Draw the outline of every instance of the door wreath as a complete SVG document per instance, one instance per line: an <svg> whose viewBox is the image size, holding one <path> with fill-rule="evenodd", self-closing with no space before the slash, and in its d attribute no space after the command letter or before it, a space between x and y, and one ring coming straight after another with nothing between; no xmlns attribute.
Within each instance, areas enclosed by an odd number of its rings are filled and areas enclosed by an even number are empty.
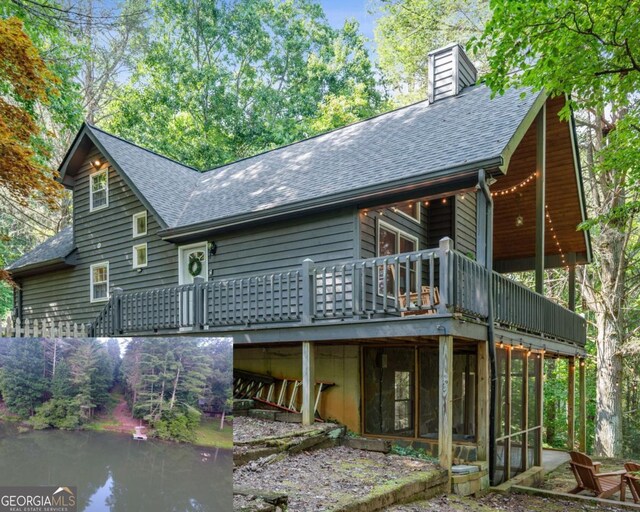
<svg viewBox="0 0 640 512"><path fill-rule="evenodd" d="M189 257L188 271L191 276L195 277L199 276L202 270L202 262L200 258L197 254L191 254Z"/></svg>

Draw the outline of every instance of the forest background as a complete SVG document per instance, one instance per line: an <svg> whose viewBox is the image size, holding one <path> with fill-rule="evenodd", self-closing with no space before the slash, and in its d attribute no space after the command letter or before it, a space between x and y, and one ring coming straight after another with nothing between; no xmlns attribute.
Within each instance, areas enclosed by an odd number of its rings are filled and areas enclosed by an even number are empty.
<svg viewBox="0 0 640 512"><path fill-rule="evenodd" d="M71 222L71 199L53 180L55 170L83 118L125 138L197 168L209 168L326 131L426 97L428 52L456 40L466 47L485 81L498 94L507 86L523 86L569 96L577 124L590 221L580 229L590 228L594 251L594 264L579 268L579 311L589 322L587 373L589 451L604 456L640 456L640 355L638 339L640 328L640 239L638 232L640 157L640 2L624 0L455 0L373 0L368 8L376 37L368 41L355 20L347 18L340 27L330 24L322 5L311 0L84 0L0 0L0 269ZM567 369L563 362L550 360L545 367L545 441L552 446L566 445ZM547 271L547 292L563 304L569 295L566 270ZM12 293L8 275L0 270L0 317L12 309ZM526 282L532 278L525 274L516 277Z"/></svg>

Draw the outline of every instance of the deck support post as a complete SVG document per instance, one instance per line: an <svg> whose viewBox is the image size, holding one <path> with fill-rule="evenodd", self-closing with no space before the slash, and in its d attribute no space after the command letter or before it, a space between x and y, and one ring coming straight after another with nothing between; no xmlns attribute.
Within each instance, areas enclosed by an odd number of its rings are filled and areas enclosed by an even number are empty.
<svg viewBox="0 0 640 512"><path fill-rule="evenodd" d="M587 449L586 436L586 383L585 360L581 359L579 363L579 432L578 436L579 440L579 451L585 454Z"/></svg>
<svg viewBox="0 0 640 512"><path fill-rule="evenodd" d="M574 450L575 444L575 357L570 357L568 361L568 406L567 410L568 424L568 429L567 446L569 450Z"/></svg>
<svg viewBox="0 0 640 512"><path fill-rule="evenodd" d="M536 118L536 197L536 235L535 268L535 291L544 296L545 237L545 228L546 216L545 205L546 165L546 103L542 107Z"/></svg>
<svg viewBox="0 0 640 512"><path fill-rule="evenodd" d="M315 420L315 346L310 341L302 341L302 425L313 425Z"/></svg>
<svg viewBox="0 0 640 512"><path fill-rule="evenodd" d="M448 471L450 482L452 462L452 430L453 426L452 403L453 383L452 379L453 347L453 336L447 335L439 336L439 430L438 435L439 463L442 468Z"/></svg>
<svg viewBox="0 0 640 512"><path fill-rule="evenodd" d="M537 452L535 455L535 465L542 466L543 462L543 436L544 414L544 387L545 365L545 351L541 351L540 358L539 372L537 376L537 387L536 391L537 395L537 409L536 414L537 424L539 427L537 431Z"/></svg>
<svg viewBox="0 0 640 512"><path fill-rule="evenodd" d="M477 380L478 384L477 397L478 402L477 407L477 450L478 460L487 461L489 456L489 421L490 396L490 380L488 350L488 341L478 343L478 369L478 376Z"/></svg>

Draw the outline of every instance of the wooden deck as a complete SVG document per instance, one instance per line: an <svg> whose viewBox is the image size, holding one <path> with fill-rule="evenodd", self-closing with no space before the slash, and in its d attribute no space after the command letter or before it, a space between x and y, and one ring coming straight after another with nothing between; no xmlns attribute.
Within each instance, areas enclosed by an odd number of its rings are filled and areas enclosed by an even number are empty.
<svg viewBox="0 0 640 512"><path fill-rule="evenodd" d="M194 284L131 292L115 289L109 301L92 326L91 333L95 336L130 335L175 332L213 332L278 329L285 330L315 328L327 325L342 329L351 324L360 326L380 323L416 321L424 326L428 323L442 323L444 319L463 319L474 324L486 325L489 307L489 287L493 289L494 322L501 331L526 334L548 338L552 341L584 347L586 340L586 322L584 318L496 272L490 272L477 262L454 250L446 238L437 249L324 265L306 259L300 267L283 272L209 281L196 278ZM428 290L429 297L415 290Z"/></svg>

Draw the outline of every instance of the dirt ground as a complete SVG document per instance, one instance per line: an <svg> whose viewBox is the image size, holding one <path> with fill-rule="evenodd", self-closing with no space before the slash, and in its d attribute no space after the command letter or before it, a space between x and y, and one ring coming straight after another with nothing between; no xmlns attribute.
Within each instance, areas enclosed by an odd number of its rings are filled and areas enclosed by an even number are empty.
<svg viewBox="0 0 640 512"><path fill-rule="evenodd" d="M422 460L351 449L344 447L337 447L311 452L305 452L292 456L287 456L266 465L263 458L234 470L234 486L246 489L259 489L289 495L288 510L299 512L314 512L331 510L340 503L366 496L375 489L407 476L416 471L426 471L435 469L434 465ZM233 508L239 508L237 501Z"/></svg>

